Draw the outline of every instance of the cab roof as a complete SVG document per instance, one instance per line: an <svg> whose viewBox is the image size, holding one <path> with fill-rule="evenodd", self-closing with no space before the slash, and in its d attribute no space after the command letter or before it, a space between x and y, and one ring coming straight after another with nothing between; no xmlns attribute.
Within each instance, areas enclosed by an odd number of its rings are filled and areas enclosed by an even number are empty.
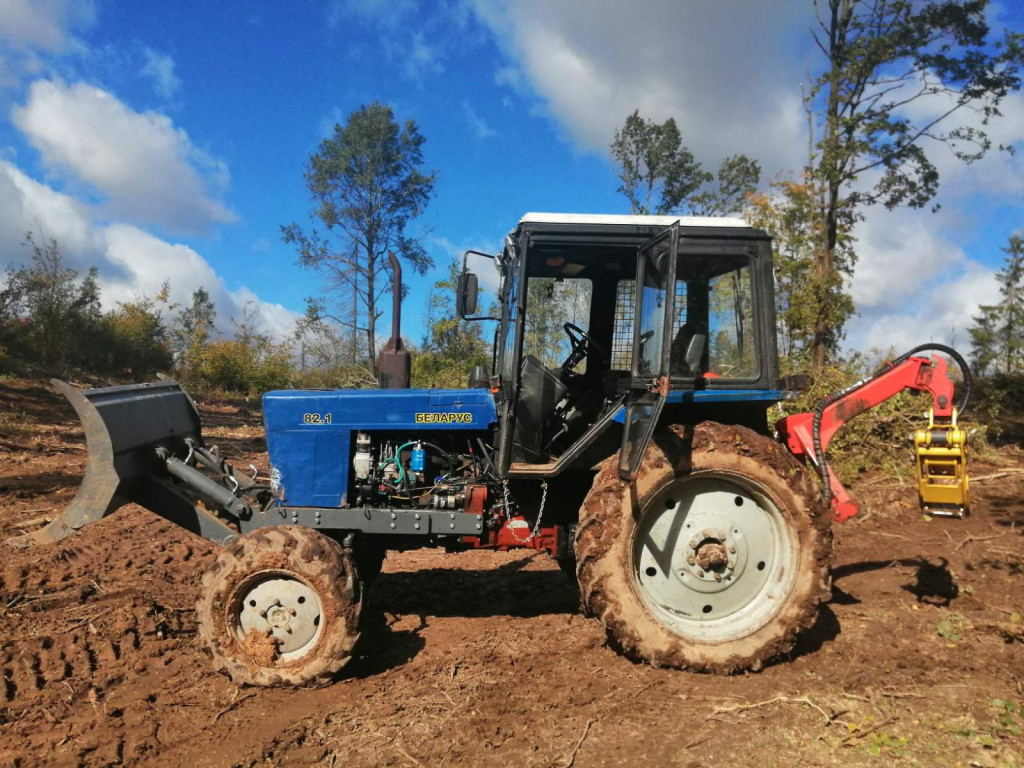
<svg viewBox="0 0 1024 768"><path fill-rule="evenodd" d="M742 219L734 217L671 216L659 215L627 215L605 214L529 212L520 219L520 224L587 225L611 225L657 227L665 228L678 221L682 227L718 227L749 228L750 224Z"/></svg>

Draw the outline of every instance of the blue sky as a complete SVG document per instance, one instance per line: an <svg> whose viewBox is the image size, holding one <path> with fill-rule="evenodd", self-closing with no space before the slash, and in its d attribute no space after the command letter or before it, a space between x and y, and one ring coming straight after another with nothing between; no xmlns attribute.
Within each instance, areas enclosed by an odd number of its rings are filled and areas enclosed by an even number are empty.
<svg viewBox="0 0 1024 768"><path fill-rule="evenodd" d="M634 108L651 118L676 117L686 141L709 167L735 151L759 158L769 175L799 168L807 147L799 96L808 71L819 65L807 29L813 14L810 0L759 3L650 0L644 3L475 0L364 0L188 3L100 0L0 0L0 266L27 259L19 234L29 227L59 238L74 267L99 266L109 302L155 291L168 278L179 301L201 284L212 292L224 321L252 301L266 330L285 335L307 296L319 294L318 276L297 268L293 250L280 241L280 224L309 221L302 166L331 127L359 106L378 99L391 105L399 119L414 119L425 137L426 166L439 172L434 201L413 229L422 232L437 268L424 278L412 278L405 333L418 342L427 287L465 247L492 251L525 211L626 212L606 150L614 130ZM966 169L938 156L945 180L939 213L871 211L860 230L861 263L852 288L860 314L849 328L849 344L863 348L944 339L965 343L971 313L996 295L991 273L1001 262L1000 246L1024 224L1024 169L1019 158L999 154ZM1002 143L1024 145L1024 99L1015 93L994 133ZM1024 11L1009 5L993 8L995 24L1024 28Z"/></svg>

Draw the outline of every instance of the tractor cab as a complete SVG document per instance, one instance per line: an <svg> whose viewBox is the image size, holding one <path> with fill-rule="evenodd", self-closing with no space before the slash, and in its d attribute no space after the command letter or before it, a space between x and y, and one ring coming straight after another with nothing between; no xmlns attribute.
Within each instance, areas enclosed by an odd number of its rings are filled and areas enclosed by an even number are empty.
<svg viewBox="0 0 1024 768"><path fill-rule="evenodd" d="M765 431L765 408L778 400L770 238L738 219L685 217L551 214L527 214L505 241L505 248L495 260L501 276L499 303L503 307L495 343L495 389L499 403L498 466L511 477L550 477L568 469L589 467L622 446L621 474L629 476L664 408L691 405L694 418L707 419L728 405L732 422L751 422ZM476 277L466 273L459 282L459 310L475 304Z"/></svg>

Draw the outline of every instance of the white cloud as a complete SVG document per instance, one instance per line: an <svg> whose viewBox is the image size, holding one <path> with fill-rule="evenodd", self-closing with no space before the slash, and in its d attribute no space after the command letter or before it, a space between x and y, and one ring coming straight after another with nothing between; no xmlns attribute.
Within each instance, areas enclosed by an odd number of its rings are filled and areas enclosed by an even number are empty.
<svg viewBox="0 0 1024 768"><path fill-rule="evenodd" d="M428 74L434 74L442 72L443 68L437 48L427 42L426 36L421 32L415 32L407 45L387 45L388 49L395 58L399 58L402 62L404 75L409 79L418 79Z"/></svg>
<svg viewBox="0 0 1024 768"><path fill-rule="evenodd" d="M430 242L446 256L442 259L435 257L437 276L447 275L448 263L454 258L461 269L466 251L471 250L497 255L503 247L503 237L491 238L480 236L466 236L458 245L443 237L432 238ZM478 275L480 285L491 297L495 296L500 285L500 274L493 260L472 253L466 262L467 270Z"/></svg>
<svg viewBox="0 0 1024 768"><path fill-rule="evenodd" d="M151 111L140 113L132 110L107 91L82 83L67 85L59 80L38 80L30 86L27 104L13 109L13 121L42 156L48 168L77 181L85 182L106 198L105 208L109 216L161 225L173 231L202 231L214 224L233 221L235 217L215 196L228 185L228 167L193 145L185 131L176 127L167 116Z"/></svg>
<svg viewBox="0 0 1024 768"><path fill-rule="evenodd" d="M994 269L970 258L946 233L959 224L959 215L945 210L934 214L904 209L890 211L873 207L858 228L856 250L859 256L855 279L850 287L859 315L848 323L847 347L863 350L894 348L898 353L921 343L936 341L957 346L965 353L969 347L969 330L980 304L993 303L999 294Z"/></svg>
<svg viewBox="0 0 1024 768"><path fill-rule="evenodd" d="M172 98L181 86L181 82L175 72L175 63L173 58L148 47L144 47L143 52L145 63L140 74L151 81L155 93L162 98L168 100Z"/></svg>
<svg viewBox="0 0 1024 768"><path fill-rule="evenodd" d="M13 47L20 49L37 49L53 52L61 50L69 43L72 28L91 25L95 18L95 8L92 0L0 0L0 37Z"/></svg>
<svg viewBox="0 0 1024 768"><path fill-rule="evenodd" d="M979 304L993 304L998 298L998 288L993 270L973 261L967 261L960 268L929 282L921 282L899 311L865 312L848 324L847 347L864 351L894 349L897 353L930 341L950 344L965 354L970 348L968 329L973 325L972 317L977 314Z"/></svg>
<svg viewBox="0 0 1024 768"><path fill-rule="evenodd" d="M497 135L497 133L482 116L478 114L467 98L462 101L462 106L465 119L475 137L479 139L485 139L493 137Z"/></svg>
<svg viewBox="0 0 1024 768"><path fill-rule="evenodd" d="M263 301L245 286L231 292L209 262L191 247L166 241L132 225L119 223L103 225L92 221L89 208L76 200L30 178L12 164L0 160L0 268L29 262L31 253L21 245L26 229L57 241L68 266L82 272L94 266L98 268L102 302L105 309L143 295L155 296L165 281L170 281L172 302L187 304L195 288L203 287L210 293L218 312L218 328L225 333L230 333L230 318L240 318L250 302L255 309L258 329L280 340L291 332L298 315L275 303Z"/></svg>
<svg viewBox="0 0 1024 768"><path fill-rule="evenodd" d="M681 5L673 0L627 3L612 0L566 3L527 0L513 4L500 0L473 0L477 15L489 26L511 62L497 71L496 81L522 91L525 79L570 139L580 150L604 153L626 116L637 109L647 118L659 120L675 117L687 144L710 166L726 155L743 152L759 159L768 170L798 167L805 157L799 87L807 64L795 51L806 51L807 24L813 19L810 4L799 0L749 4L738 0ZM800 35L800 46L794 46L794 30Z"/></svg>
<svg viewBox="0 0 1024 768"><path fill-rule="evenodd" d="M433 0L427 3L416 0L333 0L326 5L326 21L329 29L336 30L345 25L357 25L376 34L376 39L365 42L373 47L374 55L382 54L395 65L405 79L418 82L428 76L444 72L444 61L453 50L470 48L478 44L479 36L469 32L469 26L475 17L465 0Z"/></svg>
<svg viewBox="0 0 1024 768"><path fill-rule="evenodd" d="M31 253L23 246L26 232L31 231L37 238L56 239L67 256L68 266L80 270L88 268L102 249L101 240L89 225L87 207L76 200L32 179L7 162L0 161L0 267L28 261Z"/></svg>
<svg viewBox="0 0 1024 768"><path fill-rule="evenodd" d="M961 269L967 258L961 248L942 235L945 215L899 209L892 211L874 207L857 229L857 241L855 248L859 256L851 293L860 312L874 312L899 308L917 296L921 287L935 278Z"/></svg>
<svg viewBox="0 0 1024 768"><path fill-rule="evenodd" d="M371 22L392 29L401 25L408 15L416 10L418 3L414 0L332 0L327 6L327 21L330 28L335 29L341 26L346 19L353 18L365 22Z"/></svg>

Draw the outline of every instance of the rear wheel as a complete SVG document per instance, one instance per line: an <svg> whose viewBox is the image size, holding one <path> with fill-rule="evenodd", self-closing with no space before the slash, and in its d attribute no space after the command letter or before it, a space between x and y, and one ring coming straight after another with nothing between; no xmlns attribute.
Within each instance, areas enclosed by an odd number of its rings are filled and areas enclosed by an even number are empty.
<svg viewBox="0 0 1024 768"><path fill-rule="evenodd" d="M745 428L708 422L692 427L672 427L652 442L633 486L618 480L614 458L603 467L582 509L577 542L578 572L584 609L602 621L611 639L628 654L656 665L724 672L761 668L766 662L791 648L798 633L813 623L820 602L829 596L830 521L818 490L802 466L775 441Z"/></svg>
<svg viewBox="0 0 1024 768"><path fill-rule="evenodd" d="M240 536L225 547L203 577L197 609L200 638L213 657L215 667L226 672L236 683L265 686L297 685L314 686L328 683L349 660L357 638L361 605L361 587L351 555L336 542L309 528L281 526Z"/></svg>

